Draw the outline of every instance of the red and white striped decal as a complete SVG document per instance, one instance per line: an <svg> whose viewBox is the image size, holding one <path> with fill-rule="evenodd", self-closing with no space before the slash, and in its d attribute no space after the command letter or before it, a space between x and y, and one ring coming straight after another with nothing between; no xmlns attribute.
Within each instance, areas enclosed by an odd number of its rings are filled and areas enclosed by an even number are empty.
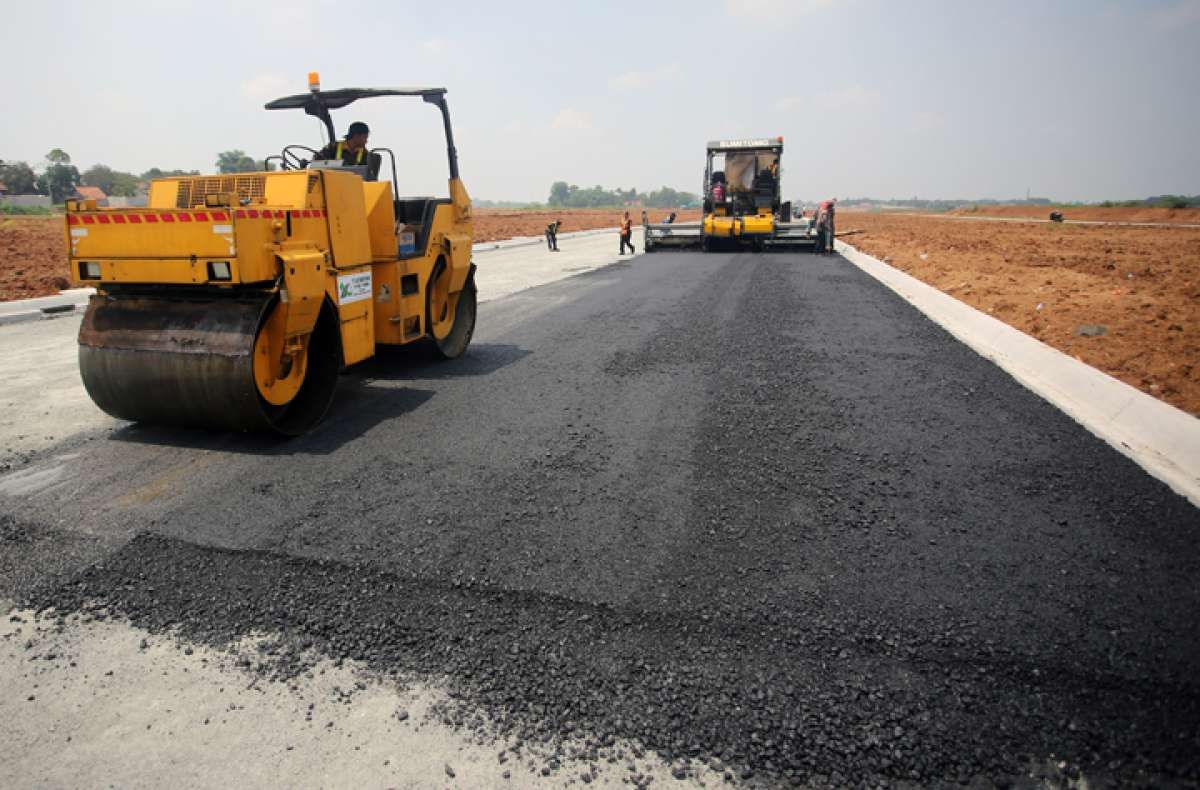
<svg viewBox="0 0 1200 790"><path fill-rule="evenodd" d="M92 214L72 213L67 215L68 225L119 224L154 224L158 223L227 222L231 219L231 214L238 219L282 219L289 215L294 219L317 219L326 217L326 211L321 209L284 210L278 209L245 209L239 208L232 212L220 210L198 211L167 211L139 213L96 213Z"/></svg>

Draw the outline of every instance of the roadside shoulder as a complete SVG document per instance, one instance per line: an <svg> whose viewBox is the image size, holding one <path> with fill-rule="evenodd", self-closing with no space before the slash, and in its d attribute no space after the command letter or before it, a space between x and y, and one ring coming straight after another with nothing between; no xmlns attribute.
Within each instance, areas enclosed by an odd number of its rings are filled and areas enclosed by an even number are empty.
<svg viewBox="0 0 1200 790"><path fill-rule="evenodd" d="M1200 508L1200 420L1063 353L1002 322L839 240L836 247L847 259L899 295L948 332L1013 376L1018 382L1051 403Z"/></svg>

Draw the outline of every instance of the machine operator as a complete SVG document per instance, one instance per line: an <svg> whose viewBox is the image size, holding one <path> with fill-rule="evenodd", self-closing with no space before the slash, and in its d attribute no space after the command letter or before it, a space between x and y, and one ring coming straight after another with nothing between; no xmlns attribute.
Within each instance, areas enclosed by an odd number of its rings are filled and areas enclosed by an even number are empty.
<svg viewBox="0 0 1200 790"><path fill-rule="evenodd" d="M317 154L316 159L339 160L345 165L349 166L370 165L370 156L367 146L369 131L367 124L363 122L357 121L350 124L346 138L335 142L331 142Z"/></svg>

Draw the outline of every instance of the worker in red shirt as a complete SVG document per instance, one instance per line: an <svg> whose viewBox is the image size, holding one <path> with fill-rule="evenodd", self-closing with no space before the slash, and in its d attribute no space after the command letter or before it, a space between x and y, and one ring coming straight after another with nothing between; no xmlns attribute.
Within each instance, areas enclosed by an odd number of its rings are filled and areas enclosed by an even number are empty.
<svg viewBox="0 0 1200 790"><path fill-rule="evenodd" d="M836 197L819 204L816 214L817 246L815 251L823 253L832 253L834 249L835 228L834 224Z"/></svg>
<svg viewBox="0 0 1200 790"><path fill-rule="evenodd" d="M622 222L620 226L620 255L624 254L627 245L631 254L635 254L635 249L631 242L632 232L632 221L628 212L626 211Z"/></svg>

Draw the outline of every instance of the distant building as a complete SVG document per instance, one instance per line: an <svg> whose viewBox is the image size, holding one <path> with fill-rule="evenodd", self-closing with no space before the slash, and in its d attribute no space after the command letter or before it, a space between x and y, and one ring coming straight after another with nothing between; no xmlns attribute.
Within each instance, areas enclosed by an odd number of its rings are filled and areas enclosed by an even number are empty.
<svg viewBox="0 0 1200 790"><path fill-rule="evenodd" d="M33 207L52 208L51 197L43 195L12 195L0 193L0 206Z"/></svg>
<svg viewBox="0 0 1200 790"><path fill-rule="evenodd" d="M145 192L129 197L112 196L108 198L108 207L113 208L139 208L148 206L148 196Z"/></svg>
<svg viewBox="0 0 1200 790"><path fill-rule="evenodd" d="M0 181L0 195L4 195L7 194L7 188L4 182Z"/></svg>
<svg viewBox="0 0 1200 790"><path fill-rule="evenodd" d="M75 192L71 197L72 199L87 200L95 200L98 207L107 207L109 203L107 194L103 190L98 187L90 186L79 186L75 188Z"/></svg>

